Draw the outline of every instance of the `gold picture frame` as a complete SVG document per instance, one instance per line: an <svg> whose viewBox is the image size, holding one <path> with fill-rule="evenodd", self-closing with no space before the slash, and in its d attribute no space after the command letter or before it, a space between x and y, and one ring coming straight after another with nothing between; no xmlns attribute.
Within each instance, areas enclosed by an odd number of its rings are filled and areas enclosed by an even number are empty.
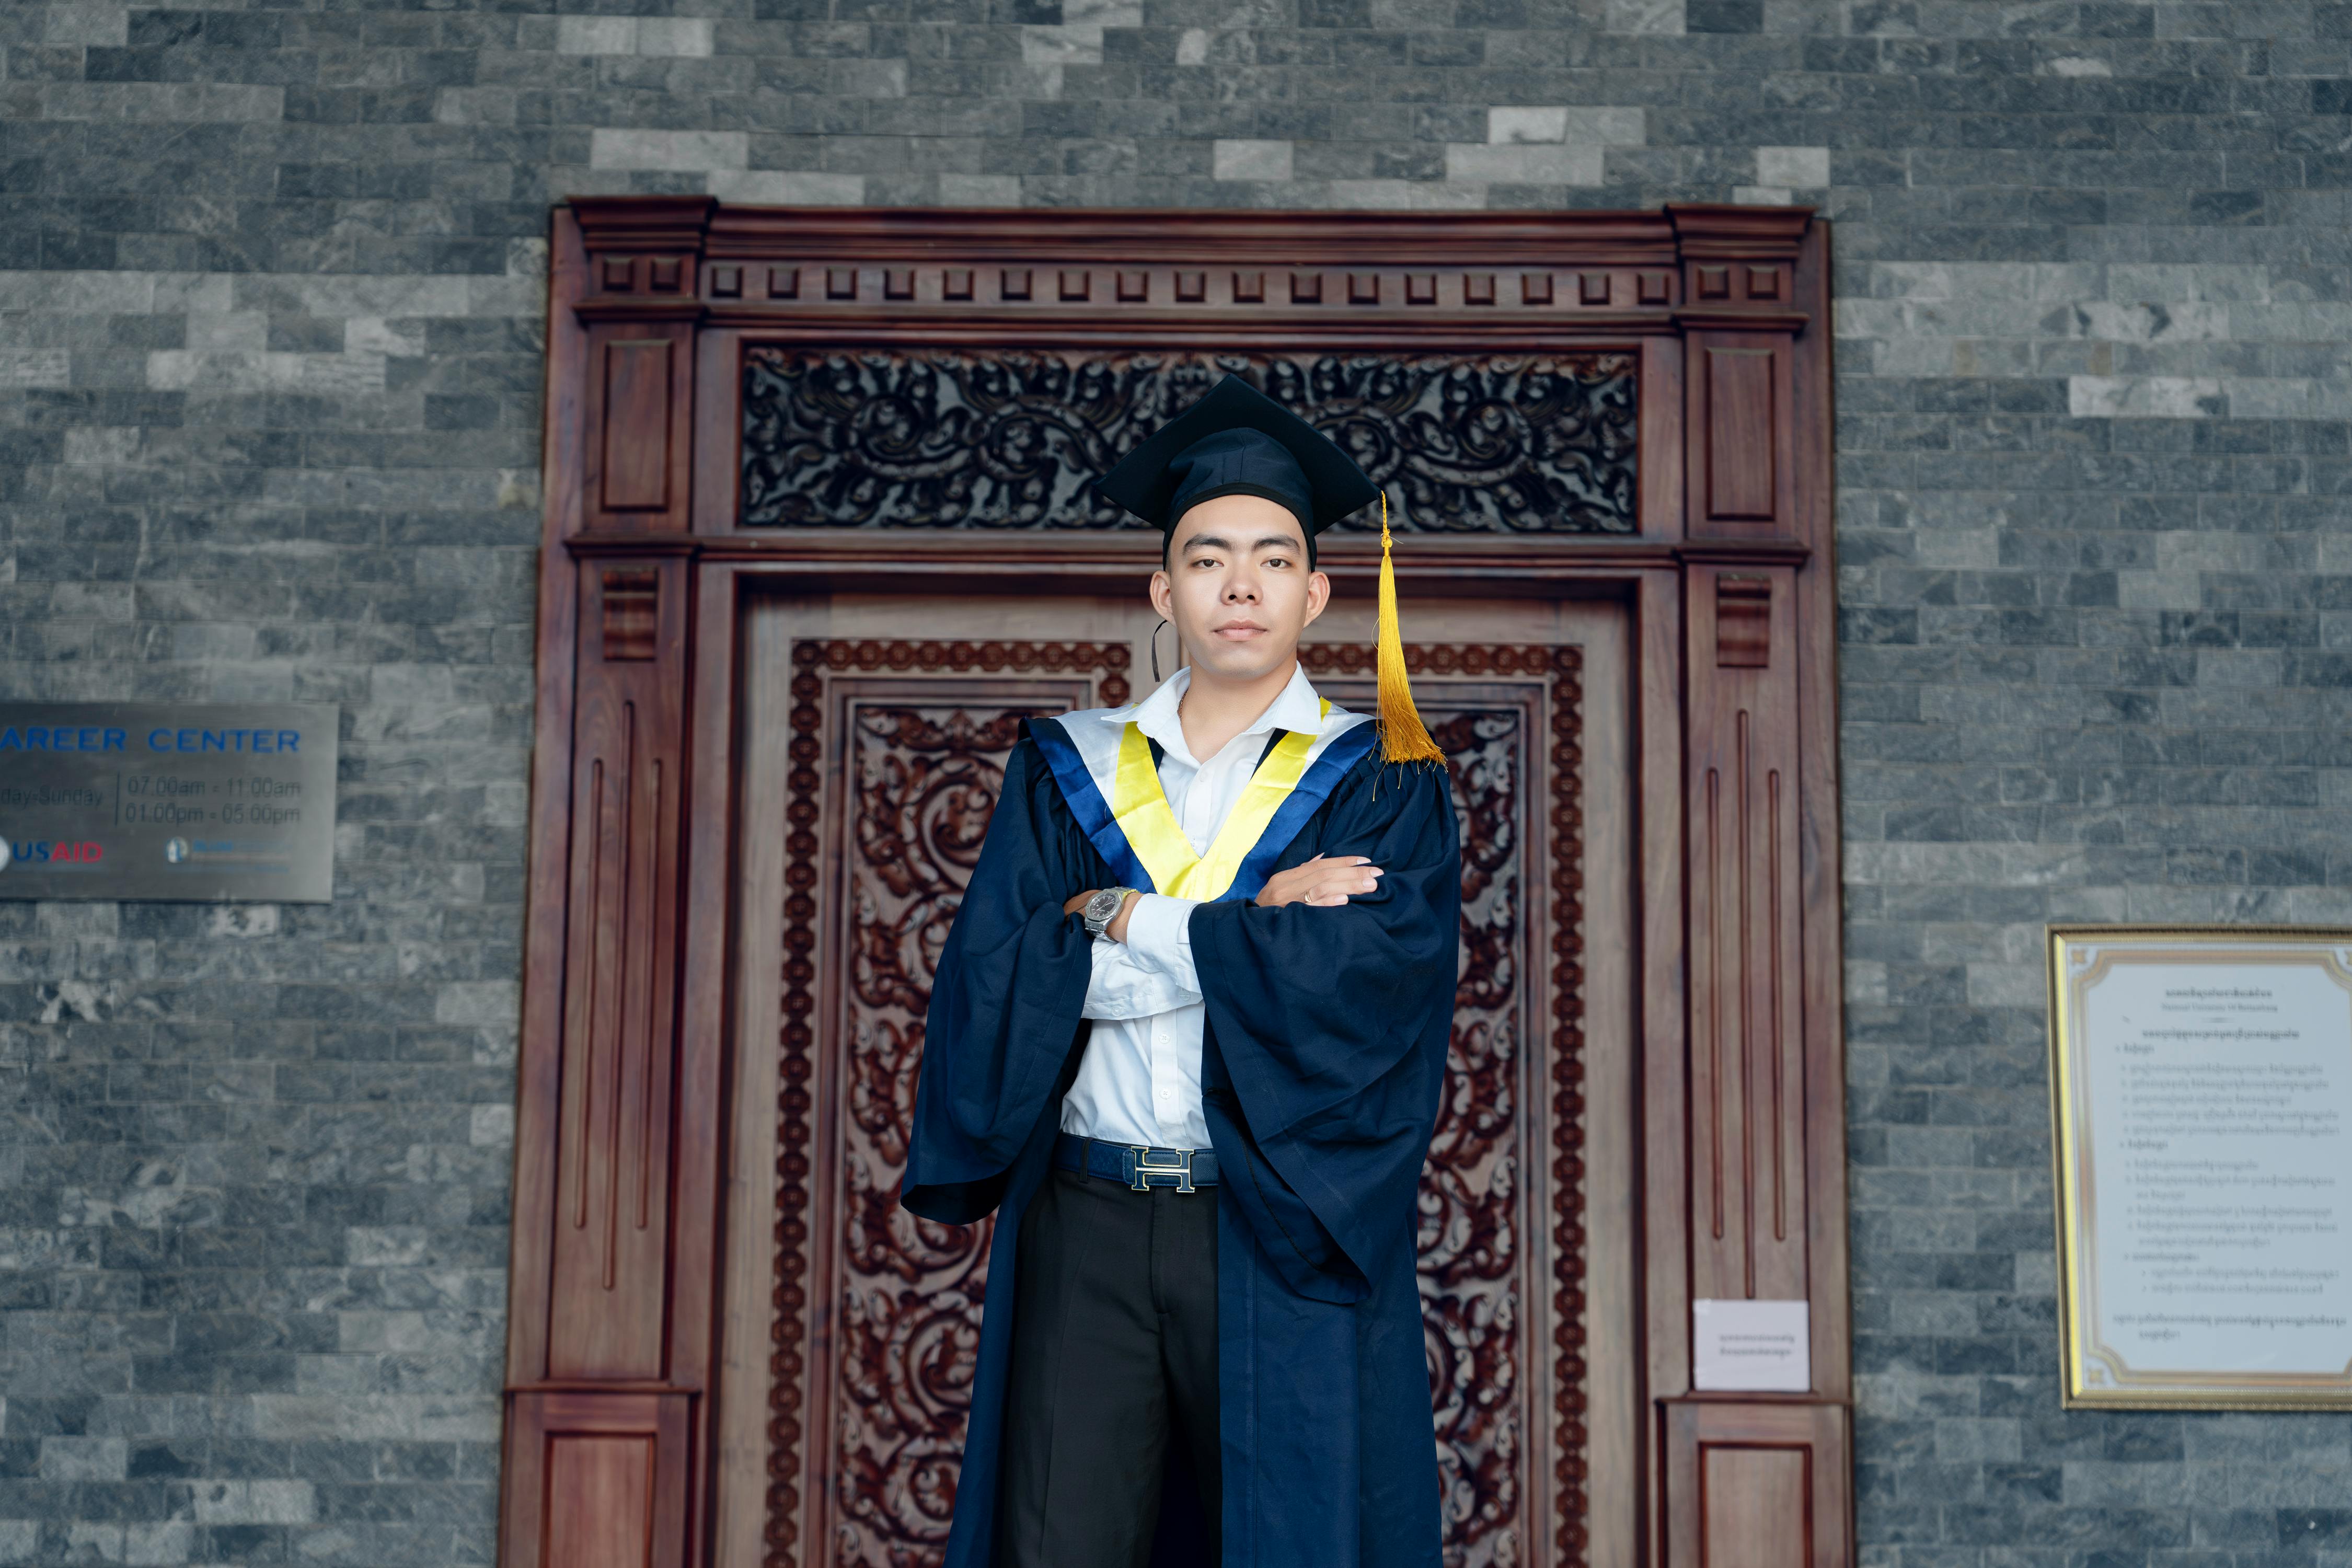
<svg viewBox="0 0 2352 1568"><path fill-rule="evenodd" d="M2063 1405L2068 1408L2352 1409L2352 927L2051 924L2046 931L2052 1124Z"/></svg>

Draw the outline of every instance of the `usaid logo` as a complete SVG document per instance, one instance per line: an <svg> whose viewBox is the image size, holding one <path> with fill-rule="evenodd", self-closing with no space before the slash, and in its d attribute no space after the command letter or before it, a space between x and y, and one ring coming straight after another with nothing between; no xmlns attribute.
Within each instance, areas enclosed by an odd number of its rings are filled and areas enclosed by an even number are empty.
<svg viewBox="0 0 2352 1568"><path fill-rule="evenodd" d="M0 838L0 870L20 862L27 868L47 865L92 865L103 859L103 847L95 841L56 841L36 840L16 841Z"/></svg>

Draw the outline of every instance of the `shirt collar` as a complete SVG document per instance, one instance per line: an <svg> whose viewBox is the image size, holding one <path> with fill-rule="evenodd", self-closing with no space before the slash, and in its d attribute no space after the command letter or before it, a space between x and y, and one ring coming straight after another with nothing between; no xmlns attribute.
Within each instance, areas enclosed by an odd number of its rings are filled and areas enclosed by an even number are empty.
<svg viewBox="0 0 2352 1568"><path fill-rule="evenodd" d="M1183 736L1178 705L1190 684L1190 667L1181 668L1131 710L1113 710L1104 715L1106 722L1134 722L1144 734L1175 754L1197 765L1202 760L1192 758ZM1313 734L1320 732L1324 722L1320 697L1306 676L1302 665L1295 665L1290 679L1261 715L1240 733L1246 735L1266 734L1277 730Z"/></svg>

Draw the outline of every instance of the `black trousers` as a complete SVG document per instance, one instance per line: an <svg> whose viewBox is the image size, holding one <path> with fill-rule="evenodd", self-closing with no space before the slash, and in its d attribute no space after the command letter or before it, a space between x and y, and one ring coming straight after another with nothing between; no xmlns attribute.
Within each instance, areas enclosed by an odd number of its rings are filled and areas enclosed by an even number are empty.
<svg viewBox="0 0 2352 1568"><path fill-rule="evenodd" d="M1220 1498L1217 1349L1216 1191L1133 1190L1119 1183L1055 1169L1026 1210L1021 1230L1001 1510L1003 1568L1148 1568L1160 1521L1163 1474L1171 1468L1194 1484L1202 1517L1181 1558L1215 1564Z"/></svg>

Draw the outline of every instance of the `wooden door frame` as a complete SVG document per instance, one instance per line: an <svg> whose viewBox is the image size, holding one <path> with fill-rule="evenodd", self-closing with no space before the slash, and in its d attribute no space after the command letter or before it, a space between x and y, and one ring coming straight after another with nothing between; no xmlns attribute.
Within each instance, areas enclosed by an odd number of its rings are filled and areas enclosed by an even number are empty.
<svg viewBox="0 0 2352 1568"><path fill-rule="evenodd" d="M1464 353L1622 350L1639 355L1640 531L1631 535L1403 536L1397 550L1416 592L1459 596L1622 598L1633 616L1643 1233L1645 1564L1696 1563L1763 1529L1777 1560L1845 1568L1853 1561L1835 731L1828 236L1807 209L1676 205L1656 213L1433 214L734 209L707 197L580 197L552 217L535 751L515 1173L500 1560L513 1568L550 1568L558 1519L633 1543L629 1562L677 1568L709 1558L719 1301L742 596L772 590L955 592L981 575L1036 591L1131 591L1133 541L1087 533L747 529L737 519L741 344ZM1690 1376L1691 1300L1748 1295L1809 1301L1812 1387L1801 1394L1696 1393ZM1360 536L1329 542L1322 559L1343 592L1370 589L1378 550ZM1175 310L1209 271L1243 268L1261 286Z"/></svg>

